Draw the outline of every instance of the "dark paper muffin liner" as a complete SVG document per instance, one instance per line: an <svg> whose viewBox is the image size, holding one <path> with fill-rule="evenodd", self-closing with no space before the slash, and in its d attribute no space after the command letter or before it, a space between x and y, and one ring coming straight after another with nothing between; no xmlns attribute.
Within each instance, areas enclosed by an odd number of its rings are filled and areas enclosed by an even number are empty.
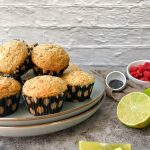
<svg viewBox="0 0 150 150"><path fill-rule="evenodd" d="M66 100L72 102L81 102L85 100L85 99L89 99L94 85L94 83L92 84L87 85L89 86L81 86L83 87L79 86L69 86L68 84L68 91Z"/></svg>
<svg viewBox="0 0 150 150"><path fill-rule="evenodd" d="M58 72L49 70L48 71L44 71L44 70L38 67L34 64L33 67L34 73L36 76L41 75L48 75L57 76L61 76L66 68L68 67L68 65L63 69Z"/></svg>
<svg viewBox="0 0 150 150"><path fill-rule="evenodd" d="M11 74L6 74L0 73L1 76L5 77L12 78L20 82L21 84L20 76Z"/></svg>
<svg viewBox="0 0 150 150"><path fill-rule="evenodd" d="M36 116L40 116L50 114L56 113L60 111L62 109L63 103L66 97L67 91L66 91L62 94L57 96L53 96L44 98L34 98L24 95L23 96L27 105L28 109L28 110L32 115Z"/></svg>
<svg viewBox="0 0 150 150"><path fill-rule="evenodd" d="M0 117L1 117L11 114L17 110L18 108L20 96L20 92L16 94L11 96L0 99Z"/></svg>
<svg viewBox="0 0 150 150"><path fill-rule="evenodd" d="M21 76L22 75L30 69L32 68L31 63L30 64L31 60L30 62L31 58L29 55L25 60L17 69L17 70L14 71L13 75L16 75Z"/></svg>
<svg viewBox="0 0 150 150"><path fill-rule="evenodd" d="M25 74L20 77L23 84L28 80L34 77L35 77L35 75L33 69L29 69L31 70L28 70Z"/></svg>

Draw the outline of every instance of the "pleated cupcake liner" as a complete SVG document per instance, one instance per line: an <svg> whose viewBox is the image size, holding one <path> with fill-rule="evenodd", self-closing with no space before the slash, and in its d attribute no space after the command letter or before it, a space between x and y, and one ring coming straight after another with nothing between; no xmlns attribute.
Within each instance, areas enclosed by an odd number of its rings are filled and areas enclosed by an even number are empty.
<svg viewBox="0 0 150 150"><path fill-rule="evenodd" d="M0 99L0 117L5 117L3 116L9 115L16 111L18 109L20 97L20 92L14 95L10 96Z"/></svg>
<svg viewBox="0 0 150 150"><path fill-rule="evenodd" d="M60 111L62 109L63 103L66 97L67 91L64 92L64 93L57 96L53 96L44 98L34 98L24 95L23 96L25 100L26 104L28 108L28 110L32 115L36 116L40 116L50 114L56 113Z"/></svg>
<svg viewBox="0 0 150 150"><path fill-rule="evenodd" d="M66 100L72 102L82 102L86 99L89 99L94 85L94 83L90 84L86 86L72 86L68 85L68 89L67 96Z"/></svg>
<svg viewBox="0 0 150 150"><path fill-rule="evenodd" d="M38 43L35 43L31 45L27 45L29 53L31 54L32 51L34 47L38 46Z"/></svg>
<svg viewBox="0 0 150 150"><path fill-rule="evenodd" d="M31 62L30 64L31 60L31 58L29 55L22 64L18 67L16 71L14 71L13 75L17 75L20 76L24 74L26 72L28 72L26 71L32 68Z"/></svg>
<svg viewBox="0 0 150 150"><path fill-rule="evenodd" d="M40 75L48 75L57 76L61 76L66 68L68 67L68 65L64 68L58 72L50 70L45 71L34 64L33 65L34 74L37 76Z"/></svg>
<svg viewBox="0 0 150 150"><path fill-rule="evenodd" d="M25 74L20 77L21 81L23 84L28 80L29 80L34 77L35 77L35 75L33 69L29 69L31 70L28 70Z"/></svg>
<svg viewBox="0 0 150 150"><path fill-rule="evenodd" d="M19 76L15 74L6 74L0 73L1 76L5 77L12 78L20 82L21 84L21 81L20 76Z"/></svg>

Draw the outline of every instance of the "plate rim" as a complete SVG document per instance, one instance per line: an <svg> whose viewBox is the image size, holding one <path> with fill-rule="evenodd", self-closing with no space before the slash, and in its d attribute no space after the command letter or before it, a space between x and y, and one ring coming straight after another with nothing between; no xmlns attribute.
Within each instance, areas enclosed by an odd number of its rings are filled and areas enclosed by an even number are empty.
<svg viewBox="0 0 150 150"><path fill-rule="evenodd" d="M93 107L82 113L69 118L68 118L61 120L58 121L45 123L32 125L17 126L0 126L0 129L8 129L23 128L25 129L30 128L32 129L33 128L38 128L40 125L40 127L51 126L57 125L61 124L65 122L66 123L71 122L71 121L79 118L85 115L86 114L87 114L93 111L98 108L98 110L100 106L102 101L104 101L105 97L105 95L102 100L98 101Z"/></svg>
<svg viewBox="0 0 150 150"><path fill-rule="evenodd" d="M105 86L104 82L102 82L104 89L103 87L102 94L100 92L99 94L96 98L89 102L81 106L74 108L64 111L53 114L51 114L40 116L31 117L19 118L4 118L6 117L0 118L0 121L25 121L36 120L40 120L48 118L52 118L59 117L59 116L67 114L78 110L83 108L84 107L85 107L91 104L96 101L96 100L101 99L104 94L105 90ZM93 74L96 78L102 81L103 79L99 76L95 74Z"/></svg>

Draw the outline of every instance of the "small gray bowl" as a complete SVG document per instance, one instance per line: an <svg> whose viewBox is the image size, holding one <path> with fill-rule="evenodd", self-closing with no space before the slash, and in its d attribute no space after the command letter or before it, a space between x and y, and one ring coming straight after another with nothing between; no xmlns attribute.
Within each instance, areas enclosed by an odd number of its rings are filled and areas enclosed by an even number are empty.
<svg viewBox="0 0 150 150"><path fill-rule="evenodd" d="M126 85L126 81L127 81L125 76L122 72L118 71L113 71L109 73L106 77L106 86L114 91L120 91L124 89ZM115 89L109 86L110 81L112 81L113 80L119 80L123 82L123 85L119 88Z"/></svg>

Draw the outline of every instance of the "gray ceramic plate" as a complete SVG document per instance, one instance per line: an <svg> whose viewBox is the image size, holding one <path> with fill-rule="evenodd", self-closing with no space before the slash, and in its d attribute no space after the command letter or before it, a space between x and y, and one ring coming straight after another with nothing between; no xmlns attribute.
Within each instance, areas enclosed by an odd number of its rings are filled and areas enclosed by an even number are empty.
<svg viewBox="0 0 150 150"><path fill-rule="evenodd" d="M59 112L58 113L41 116L34 116L29 113L25 104L24 103L20 104L20 106L18 110L14 113L10 115L3 118L0 118L0 126L19 126L30 125L34 125L51 122L57 121L71 117L72 117L81 113L87 110L92 107L101 99L104 94L105 88L105 86L102 79L101 79L97 76L95 76L95 82L93 90L91 95L91 99L88 99L83 102L76 103L70 102L65 102L63 106L63 109Z"/></svg>
<svg viewBox="0 0 150 150"><path fill-rule="evenodd" d="M87 119L95 113L99 108L101 104L101 102L100 100L97 104L85 112L84 112L80 114L67 119L50 123L40 124L39 125L25 126L7 127L0 127L0 136L9 136L13 137L20 136L35 136L40 135L47 134L59 131L76 125L82 122Z"/></svg>

